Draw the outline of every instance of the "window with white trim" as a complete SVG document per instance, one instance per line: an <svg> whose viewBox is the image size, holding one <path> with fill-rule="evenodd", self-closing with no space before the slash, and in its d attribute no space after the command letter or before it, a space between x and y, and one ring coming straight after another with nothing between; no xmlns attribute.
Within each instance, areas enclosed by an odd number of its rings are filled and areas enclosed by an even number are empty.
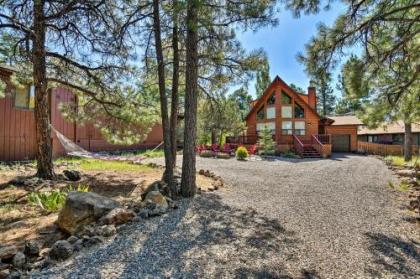
<svg viewBox="0 0 420 279"><path fill-rule="evenodd" d="M293 132L292 127L292 121L282 121L282 135L292 135Z"/></svg>
<svg viewBox="0 0 420 279"><path fill-rule="evenodd" d="M281 110L281 114L282 118L292 118L292 106L282 106Z"/></svg>
<svg viewBox="0 0 420 279"><path fill-rule="evenodd" d="M257 123L257 124L256 128L257 132L262 131L266 126L274 135L275 133L275 122L270 122L266 123Z"/></svg>
<svg viewBox="0 0 420 279"><path fill-rule="evenodd" d="M295 121L295 134L298 135L305 135L306 130L305 125L305 121Z"/></svg>
<svg viewBox="0 0 420 279"><path fill-rule="evenodd" d="M274 119L275 117L275 107L268 107L266 110L266 115L267 119Z"/></svg>

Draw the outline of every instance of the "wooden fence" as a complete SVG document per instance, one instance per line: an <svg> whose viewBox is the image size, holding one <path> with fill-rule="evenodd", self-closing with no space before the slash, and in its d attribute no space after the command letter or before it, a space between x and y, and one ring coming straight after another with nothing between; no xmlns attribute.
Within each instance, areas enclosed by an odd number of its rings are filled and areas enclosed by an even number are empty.
<svg viewBox="0 0 420 279"><path fill-rule="evenodd" d="M402 145L379 144L378 143L364 142L358 141L358 152L363 153L386 156L387 155L403 155L404 153L404 146ZM412 146L413 154L418 154L419 150L419 146L418 145L414 145Z"/></svg>

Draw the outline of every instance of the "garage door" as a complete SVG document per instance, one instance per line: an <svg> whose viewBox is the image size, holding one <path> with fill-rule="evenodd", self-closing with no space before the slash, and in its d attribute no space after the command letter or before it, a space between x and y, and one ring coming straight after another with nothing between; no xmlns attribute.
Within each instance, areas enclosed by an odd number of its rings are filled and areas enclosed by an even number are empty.
<svg viewBox="0 0 420 279"><path fill-rule="evenodd" d="M350 152L350 135L346 134L344 135L332 135L332 151L335 152Z"/></svg>

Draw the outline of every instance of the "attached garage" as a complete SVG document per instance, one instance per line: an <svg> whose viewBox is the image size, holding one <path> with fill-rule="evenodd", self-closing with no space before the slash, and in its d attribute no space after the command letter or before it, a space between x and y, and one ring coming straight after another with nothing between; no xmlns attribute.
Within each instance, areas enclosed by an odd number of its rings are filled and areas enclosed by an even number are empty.
<svg viewBox="0 0 420 279"><path fill-rule="evenodd" d="M328 117L329 120L332 120L330 124L325 126L325 133L331 135L332 152L357 152L357 134L358 126L363 123L356 117L351 115L346 116L340 116Z"/></svg>
<svg viewBox="0 0 420 279"><path fill-rule="evenodd" d="M349 152L351 151L351 147L350 143L351 135L349 134L342 134L334 135L333 133L332 138L332 152Z"/></svg>

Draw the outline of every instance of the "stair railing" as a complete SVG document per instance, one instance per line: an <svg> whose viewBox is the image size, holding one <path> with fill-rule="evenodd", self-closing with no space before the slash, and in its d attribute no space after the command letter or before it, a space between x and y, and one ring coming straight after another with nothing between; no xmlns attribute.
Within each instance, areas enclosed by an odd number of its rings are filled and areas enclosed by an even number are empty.
<svg viewBox="0 0 420 279"><path fill-rule="evenodd" d="M294 134L293 135L293 143L295 151L302 157L303 157L304 146L301 140Z"/></svg>
<svg viewBox="0 0 420 279"><path fill-rule="evenodd" d="M312 135L311 140L312 145L315 150L322 156L324 156L325 151L324 150L324 145L320 140L317 135Z"/></svg>

